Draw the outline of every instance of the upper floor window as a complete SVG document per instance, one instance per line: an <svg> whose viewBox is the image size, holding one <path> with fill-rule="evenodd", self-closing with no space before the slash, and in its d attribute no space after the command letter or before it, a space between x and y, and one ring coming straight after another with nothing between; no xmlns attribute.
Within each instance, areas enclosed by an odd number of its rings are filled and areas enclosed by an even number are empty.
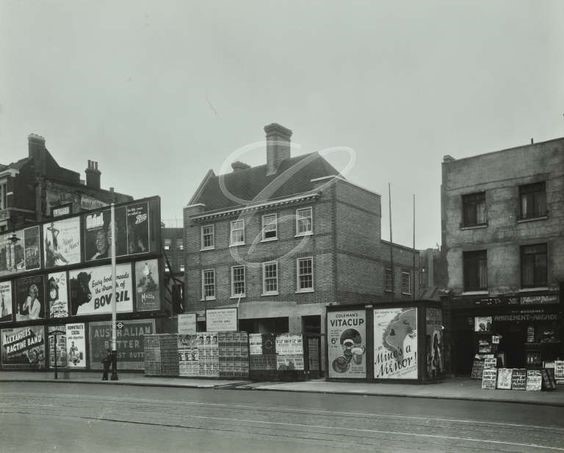
<svg viewBox="0 0 564 453"><path fill-rule="evenodd" d="M262 215L262 241L268 240L272 240L277 239L277 214L272 214Z"/></svg>
<svg viewBox="0 0 564 453"><path fill-rule="evenodd" d="M535 245L521 246L521 279L523 288L542 287L547 285L547 244L537 244Z"/></svg>
<svg viewBox="0 0 564 453"><path fill-rule="evenodd" d="M202 294L204 300L211 299L215 299L215 269L203 269L202 272Z"/></svg>
<svg viewBox="0 0 564 453"><path fill-rule="evenodd" d="M311 234L313 233L312 226L312 207L302 208L296 210L296 236Z"/></svg>
<svg viewBox="0 0 564 453"><path fill-rule="evenodd" d="M263 263L263 295L274 295L278 294L278 263L275 261L271 262Z"/></svg>
<svg viewBox="0 0 564 453"><path fill-rule="evenodd" d="M485 192L481 192L477 193L462 195L463 214L462 225L463 227L470 226L484 225L487 223L486 218L486 213Z"/></svg>
<svg viewBox="0 0 564 453"><path fill-rule="evenodd" d="M387 292L391 292L393 291L392 272L391 268L387 268L385 269L384 280L384 291Z"/></svg>
<svg viewBox="0 0 564 453"><path fill-rule="evenodd" d="M245 229L244 220L240 219L240 220L231 221L230 228L231 226L230 237L230 245L240 245L245 243Z"/></svg>
<svg viewBox="0 0 564 453"><path fill-rule="evenodd" d="M401 276L401 290L402 294L405 294L410 295L411 293L411 273L408 271L402 271Z"/></svg>
<svg viewBox="0 0 564 453"><path fill-rule="evenodd" d="M487 271L487 251L482 250L480 251L463 252L463 265L464 291L480 291L487 290L488 286Z"/></svg>
<svg viewBox="0 0 564 453"><path fill-rule="evenodd" d="M236 296L245 297L245 266L232 266L231 269L231 295Z"/></svg>
<svg viewBox="0 0 564 453"><path fill-rule="evenodd" d="M546 189L545 182L540 182L538 183L528 184L519 187L520 209L520 219L528 219L546 216L547 215L546 194Z"/></svg>
<svg viewBox="0 0 564 453"><path fill-rule="evenodd" d="M164 250L168 251L169 249L170 251L171 243L171 239L167 238L165 238L164 241Z"/></svg>
<svg viewBox="0 0 564 453"><path fill-rule="evenodd" d="M201 227L201 248L202 250L209 249L213 249L214 247L214 225L206 225Z"/></svg>
<svg viewBox="0 0 564 453"><path fill-rule="evenodd" d="M177 249L181 251L184 250L184 244L183 239L179 238L176 241L176 245Z"/></svg>
<svg viewBox="0 0 564 453"><path fill-rule="evenodd" d="M297 290L306 292L309 291L313 291L314 288L313 283L313 260L312 256L307 258L299 258L297 261Z"/></svg>
<svg viewBox="0 0 564 453"><path fill-rule="evenodd" d="M185 266L186 265L182 264L180 266L180 272L185 272Z"/></svg>
<svg viewBox="0 0 564 453"><path fill-rule="evenodd" d="M7 183L3 182L0 182L0 210L6 209L7 207Z"/></svg>

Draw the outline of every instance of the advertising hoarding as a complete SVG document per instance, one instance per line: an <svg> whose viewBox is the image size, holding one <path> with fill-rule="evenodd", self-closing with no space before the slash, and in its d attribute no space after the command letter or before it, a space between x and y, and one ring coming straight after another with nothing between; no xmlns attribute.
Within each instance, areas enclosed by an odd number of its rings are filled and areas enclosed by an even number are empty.
<svg viewBox="0 0 564 453"><path fill-rule="evenodd" d="M224 308L222 309L206 309L206 329L208 332L231 331L238 331L238 308Z"/></svg>
<svg viewBox="0 0 564 453"><path fill-rule="evenodd" d="M153 259L151 260L143 260L135 263L136 293L136 311L151 311L160 309L159 266L158 259Z"/></svg>
<svg viewBox="0 0 564 453"><path fill-rule="evenodd" d="M84 215L84 258L85 262L103 259L111 258L111 212L109 208L103 211ZM122 256L127 254L127 240L126 211L125 207L115 207L116 235L116 256Z"/></svg>
<svg viewBox="0 0 564 453"><path fill-rule="evenodd" d="M144 366L144 351L143 336L149 334L155 333L155 320L123 320L124 327L117 330L117 343L118 365L119 369L138 370L142 370ZM95 322L89 323L89 340L90 352L89 361L91 369L102 369L102 360L106 354L106 350L111 347L111 322Z"/></svg>
<svg viewBox="0 0 564 453"><path fill-rule="evenodd" d="M427 307L426 312L426 372L428 378L433 378L441 375L444 370L443 330L442 309Z"/></svg>
<svg viewBox="0 0 564 453"><path fill-rule="evenodd" d="M411 307L409 308L390 308L374 309L374 378L379 379L418 379L417 354L418 350L417 339L417 308Z"/></svg>
<svg viewBox="0 0 564 453"><path fill-rule="evenodd" d="M148 252L150 250L149 241L149 213L148 204L145 202L128 205L126 208L127 217L128 254L132 255L135 254Z"/></svg>
<svg viewBox="0 0 564 453"><path fill-rule="evenodd" d="M277 370L304 370L303 343L303 339L301 335L278 335L276 338Z"/></svg>
<svg viewBox="0 0 564 453"><path fill-rule="evenodd" d="M8 322L12 321L13 308L12 303L12 285L11 281L0 282L0 322Z"/></svg>
<svg viewBox="0 0 564 453"><path fill-rule="evenodd" d="M66 348L68 360L68 368L86 368L86 350L85 327L85 323L79 323L75 324L66 324Z"/></svg>
<svg viewBox="0 0 564 453"><path fill-rule="evenodd" d="M178 334L187 335L192 335L196 334L196 313L189 313L185 314L178 314Z"/></svg>
<svg viewBox="0 0 564 453"><path fill-rule="evenodd" d="M80 263L81 259L80 224L80 217L74 217L43 224L44 255L45 267L48 268L71 265Z"/></svg>
<svg viewBox="0 0 564 453"><path fill-rule="evenodd" d="M112 269L111 265L69 271L70 303L71 315L87 315L111 313L112 289ZM130 262L116 265L116 312L133 312L131 266Z"/></svg>
<svg viewBox="0 0 564 453"><path fill-rule="evenodd" d="M1 342L1 358L2 366L14 368L45 368L45 349L44 326L28 326L26 327L19 327L0 330Z"/></svg>
<svg viewBox="0 0 564 453"><path fill-rule="evenodd" d="M56 357L57 367L66 367L67 365L66 329L66 325L58 325L56 326L48 326L49 359L49 368L54 368L55 364L55 355ZM56 352L55 349L55 344L56 346Z"/></svg>
<svg viewBox="0 0 564 453"><path fill-rule="evenodd" d="M66 270L62 272L52 273L48 274L47 289L47 293L49 312L49 318L55 318L68 317L68 292L67 277Z"/></svg>
<svg viewBox="0 0 564 453"><path fill-rule="evenodd" d="M37 276L23 277L15 280L16 286L15 306L16 314L16 321L23 321L41 319L45 318L45 302L44 279L44 275L35 275Z"/></svg>
<svg viewBox="0 0 564 453"><path fill-rule="evenodd" d="M367 374L366 357L366 314L364 310L350 310L346 311L327 312L327 339L328 343L327 347L329 363L329 378L366 378Z"/></svg>
<svg viewBox="0 0 564 453"><path fill-rule="evenodd" d="M0 276L3 276L26 271L40 269L39 232L39 226L34 226L25 229L16 231L13 233L0 234Z"/></svg>

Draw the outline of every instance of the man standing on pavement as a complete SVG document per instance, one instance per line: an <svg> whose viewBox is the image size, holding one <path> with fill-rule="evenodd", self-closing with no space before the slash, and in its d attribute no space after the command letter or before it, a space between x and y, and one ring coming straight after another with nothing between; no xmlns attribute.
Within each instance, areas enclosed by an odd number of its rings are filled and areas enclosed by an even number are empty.
<svg viewBox="0 0 564 453"><path fill-rule="evenodd" d="M108 380L108 374L111 362L112 362L112 353L110 349L108 348L105 356L102 360L103 368L103 375L102 380Z"/></svg>

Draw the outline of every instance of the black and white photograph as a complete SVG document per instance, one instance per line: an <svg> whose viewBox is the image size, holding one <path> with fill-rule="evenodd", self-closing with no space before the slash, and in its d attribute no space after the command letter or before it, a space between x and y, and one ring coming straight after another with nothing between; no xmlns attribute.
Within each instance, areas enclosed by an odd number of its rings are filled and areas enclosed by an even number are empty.
<svg viewBox="0 0 564 453"><path fill-rule="evenodd" d="M1 452L238 452L517 452L564 451L564 4L564 0L209 0L0 0L0 427Z"/></svg>

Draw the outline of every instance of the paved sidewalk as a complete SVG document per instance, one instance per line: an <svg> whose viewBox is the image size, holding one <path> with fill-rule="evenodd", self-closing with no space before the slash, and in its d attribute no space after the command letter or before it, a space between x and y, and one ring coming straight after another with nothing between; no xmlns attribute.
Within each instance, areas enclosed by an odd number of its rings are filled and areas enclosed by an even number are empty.
<svg viewBox="0 0 564 453"><path fill-rule="evenodd" d="M123 385L223 389L283 391L366 395L381 396L432 398L506 402L558 406L564 406L564 385L559 385L555 391L530 392L509 390L482 390L480 381L466 378L451 378L439 383L419 385L415 384L398 384L355 382L334 382L318 379L301 382L254 382L247 380L236 380L145 376L141 373L121 372L118 381L101 381L101 372L59 372L58 379L54 380L54 372L0 371L0 382L31 382L82 383L106 385Z"/></svg>

